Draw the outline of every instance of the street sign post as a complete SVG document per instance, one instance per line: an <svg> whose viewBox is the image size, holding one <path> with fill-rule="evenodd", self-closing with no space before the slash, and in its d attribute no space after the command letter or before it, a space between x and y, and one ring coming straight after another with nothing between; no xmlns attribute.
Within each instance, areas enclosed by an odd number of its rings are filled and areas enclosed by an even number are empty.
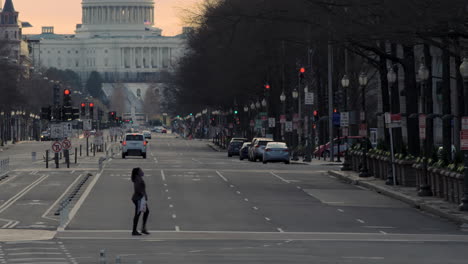
<svg viewBox="0 0 468 264"><path fill-rule="evenodd" d="M268 122L269 120L269 128L275 128L276 126L276 119L274 118L269 118Z"/></svg>
<svg viewBox="0 0 468 264"><path fill-rule="evenodd" d="M83 122L83 130L88 131L92 130L92 119L84 119Z"/></svg>
<svg viewBox="0 0 468 264"><path fill-rule="evenodd" d="M310 92L306 92L305 95L305 105L313 105L314 103L314 93Z"/></svg>
<svg viewBox="0 0 468 264"><path fill-rule="evenodd" d="M427 139L426 138L426 115L424 114L420 114L419 117L419 135L421 140Z"/></svg>
<svg viewBox="0 0 468 264"><path fill-rule="evenodd" d="M68 138L72 136L73 128L73 126L71 122L64 122L63 124L62 122L63 128L63 137L67 137Z"/></svg>
<svg viewBox="0 0 468 264"><path fill-rule="evenodd" d="M54 139L62 139L64 137L63 130L63 125L60 123L52 123L51 126L51 138Z"/></svg>
<svg viewBox="0 0 468 264"><path fill-rule="evenodd" d="M341 122L340 121L340 113L333 113L333 125L336 126L340 126Z"/></svg>
<svg viewBox="0 0 468 264"><path fill-rule="evenodd" d="M56 153L57 153L61 152L62 148L62 144L58 141L55 141L52 145L52 151Z"/></svg>
<svg viewBox="0 0 468 264"><path fill-rule="evenodd" d="M293 122L289 121L288 120L285 124L285 131L288 132L292 132L293 130Z"/></svg>
<svg viewBox="0 0 468 264"><path fill-rule="evenodd" d="M72 144L70 140L66 139L64 141L63 139L62 146L64 150L69 150L71 148Z"/></svg>
<svg viewBox="0 0 468 264"><path fill-rule="evenodd" d="M342 112L340 118L340 126L343 127L348 127L349 125L349 112Z"/></svg>

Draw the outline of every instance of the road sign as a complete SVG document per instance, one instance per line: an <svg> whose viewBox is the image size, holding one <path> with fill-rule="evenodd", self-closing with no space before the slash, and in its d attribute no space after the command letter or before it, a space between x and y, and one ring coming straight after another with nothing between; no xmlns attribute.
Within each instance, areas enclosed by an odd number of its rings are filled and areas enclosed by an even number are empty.
<svg viewBox="0 0 468 264"><path fill-rule="evenodd" d="M347 127L342 127L342 136L349 136L349 128Z"/></svg>
<svg viewBox="0 0 468 264"><path fill-rule="evenodd" d="M70 140L66 139L64 141L63 139L62 145L63 149L67 150L71 148L72 145Z"/></svg>
<svg viewBox="0 0 468 264"><path fill-rule="evenodd" d="M281 124L285 124L286 122L286 115L281 115L280 118L280 122Z"/></svg>
<svg viewBox="0 0 468 264"><path fill-rule="evenodd" d="M396 128L401 127L401 122L402 118L401 114L395 114L385 113L385 122L387 126L387 128Z"/></svg>
<svg viewBox="0 0 468 264"><path fill-rule="evenodd" d="M426 138L426 115L424 114L420 114L419 117L419 135L421 140L427 139Z"/></svg>
<svg viewBox="0 0 468 264"><path fill-rule="evenodd" d="M52 151L56 153L58 153L62 150L62 146L60 142L59 141L55 141L52 145Z"/></svg>
<svg viewBox="0 0 468 264"><path fill-rule="evenodd" d="M289 121L288 120L285 124L285 131L288 132L292 132L293 130L293 122Z"/></svg>
<svg viewBox="0 0 468 264"><path fill-rule="evenodd" d="M83 122L83 130L89 131L92 130L92 119L84 119Z"/></svg>
<svg viewBox="0 0 468 264"><path fill-rule="evenodd" d="M64 122L63 124L62 122L63 128L63 137L71 137L72 135L73 130L73 126L71 122Z"/></svg>
<svg viewBox="0 0 468 264"><path fill-rule="evenodd" d="M362 137L367 137L367 124L360 124L359 135Z"/></svg>
<svg viewBox="0 0 468 264"><path fill-rule="evenodd" d="M468 150L468 130L464 130L460 132L460 140L461 150Z"/></svg>
<svg viewBox="0 0 468 264"><path fill-rule="evenodd" d="M370 128L370 138L371 144L373 148L376 148L378 143L378 129L376 128Z"/></svg>
<svg viewBox="0 0 468 264"><path fill-rule="evenodd" d="M349 112L343 112L341 113L340 122L340 126L343 127L348 127L349 125Z"/></svg>
<svg viewBox="0 0 468 264"><path fill-rule="evenodd" d="M462 117L462 130L468 130L468 117Z"/></svg>
<svg viewBox="0 0 468 264"><path fill-rule="evenodd" d="M340 113L333 113L333 125L338 126L340 125Z"/></svg>
<svg viewBox="0 0 468 264"><path fill-rule="evenodd" d="M63 137L63 125L59 123L52 123L51 126L51 138L54 139L62 139Z"/></svg>
<svg viewBox="0 0 468 264"><path fill-rule="evenodd" d="M310 92L306 92L305 95L305 105L313 105L314 103L314 93Z"/></svg>
<svg viewBox="0 0 468 264"><path fill-rule="evenodd" d="M276 120L273 116L273 118L270 118L268 119L269 123L269 127L272 128L276 127Z"/></svg>

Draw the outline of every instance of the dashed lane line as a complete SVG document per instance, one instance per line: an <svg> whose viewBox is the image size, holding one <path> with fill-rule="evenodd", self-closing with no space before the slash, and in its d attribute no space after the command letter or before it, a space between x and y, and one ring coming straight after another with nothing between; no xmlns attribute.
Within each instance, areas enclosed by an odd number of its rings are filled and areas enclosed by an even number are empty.
<svg viewBox="0 0 468 264"><path fill-rule="evenodd" d="M366 222L360 219L356 219L356 221L362 224L363 224L365 223Z"/></svg>
<svg viewBox="0 0 468 264"><path fill-rule="evenodd" d="M342 209L337 209L338 212L343 213L344 213L344 210Z"/></svg>
<svg viewBox="0 0 468 264"><path fill-rule="evenodd" d="M4 212L6 210L13 204L17 201L27 193L42 182L50 176L47 174L42 176L38 179L26 187L11 198L0 206L0 213Z"/></svg>
<svg viewBox="0 0 468 264"><path fill-rule="evenodd" d="M270 174L284 182L288 184L291 182L278 175L272 172L270 172Z"/></svg>
<svg viewBox="0 0 468 264"><path fill-rule="evenodd" d="M220 177L226 182L228 182L228 179L224 176L218 171L215 172L218 174L219 178Z"/></svg>
<svg viewBox="0 0 468 264"><path fill-rule="evenodd" d="M277 228L277 229L280 233L284 233L284 230L280 228Z"/></svg>
<svg viewBox="0 0 468 264"><path fill-rule="evenodd" d="M165 175L164 170L161 170L161 176L163 181L166 181L166 179Z"/></svg>

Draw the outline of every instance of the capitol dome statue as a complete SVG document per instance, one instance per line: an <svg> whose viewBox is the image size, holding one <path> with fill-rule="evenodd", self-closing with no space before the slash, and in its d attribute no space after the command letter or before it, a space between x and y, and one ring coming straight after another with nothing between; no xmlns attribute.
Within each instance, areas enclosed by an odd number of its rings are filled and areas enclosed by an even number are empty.
<svg viewBox="0 0 468 264"><path fill-rule="evenodd" d="M82 5L82 24L77 27L77 38L84 38L96 36L118 36L153 35L161 35L161 30L153 27L155 19L154 12L154 0L83 0Z"/></svg>

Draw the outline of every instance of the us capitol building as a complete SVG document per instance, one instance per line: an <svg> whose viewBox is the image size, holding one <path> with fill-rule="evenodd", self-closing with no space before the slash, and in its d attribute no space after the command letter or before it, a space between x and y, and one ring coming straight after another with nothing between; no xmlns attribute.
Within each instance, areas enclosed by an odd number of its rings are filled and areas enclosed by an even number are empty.
<svg viewBox="0 0 468 264"><path fill-rule="evenodd" d="M63 70L67 69L77 72L85 81L93 70L100 73L105 81L109 83L118 82L136 82L157 81L161 72L172 71L177 61L183 54L185 50L185 43L184 36L191 28L184 28L182 35L168 37L162 36L162 30L153 27L155 21L153 0L82 0L82 23L76 26L76 34L70 35L63 35L55 34L53 27L42 27L42 34L28 36L31 46L31 56L36 67L46 68L53 67Z"/></svg>

